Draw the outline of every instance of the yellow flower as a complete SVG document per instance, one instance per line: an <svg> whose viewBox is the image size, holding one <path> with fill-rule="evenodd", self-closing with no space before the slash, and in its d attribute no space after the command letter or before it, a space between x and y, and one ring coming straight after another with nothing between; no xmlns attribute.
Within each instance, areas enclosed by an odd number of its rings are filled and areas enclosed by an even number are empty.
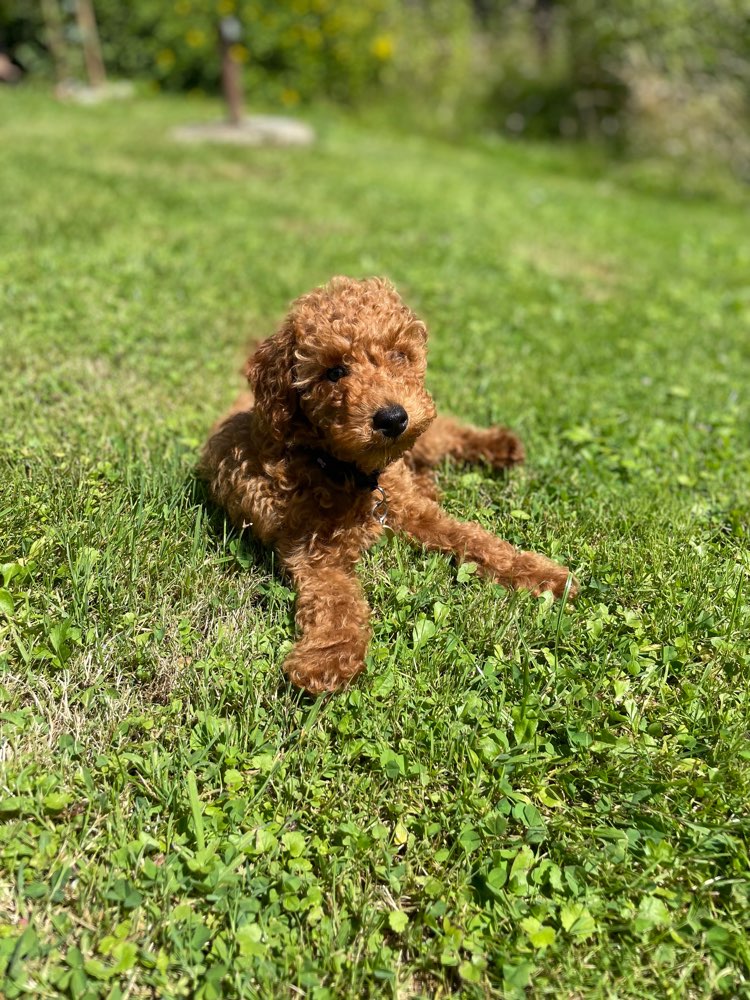
<svg viewBox="0 0 750 1000"><path fill-rule="evenodd" d="M248 50L245 45L239 44L234 44L229 47L229 55L232 61L238 63L246 63L249 58Z"/></svg>
<svg viewBox="0 0 750 1000"><path fill-rule="evenodd" d="M175 64L175 53L170 49L161 49L156 56L156 62L159 69L165 71L170 69Z"/></svg>
<svg viewBox="0 0 750 1000"><path fill-rule="evenodd" d="M313 50L317 50L321 47L323 39L321 32L314 28L306 26L302 28L302 33L304 41L307 47Z"/></svg>
<svg viewBox="0 0 750 1000"><path fill-rule="evenodd" d="M192 48L200 48L206 45L206 33L200 29L192 28L185 34L185 40L188 46Z"/></svg>
<svg viewBox="0 0 750 1000"><path fill-rule="evenodd" d="M217 11L220 16L224 16L229 15L235 12L236 6L235 0L218 0L217 7Z"/></svg>
<svg viewBox="0 0 750 1000"><path fill-rule="evenodd" d="M376 37L373 41L371 49L376 58L382 61L386 61L392 58L394 50L394 45L392 37L384 34Z"/></svg>
<svg viewBox="0 0 750 1000"><path fill-rule="evenodd" d="M300 99L300 95L296 90L289 88L285 88L281 94L281 102L287 107L293 106L299 103Z"/></svg>

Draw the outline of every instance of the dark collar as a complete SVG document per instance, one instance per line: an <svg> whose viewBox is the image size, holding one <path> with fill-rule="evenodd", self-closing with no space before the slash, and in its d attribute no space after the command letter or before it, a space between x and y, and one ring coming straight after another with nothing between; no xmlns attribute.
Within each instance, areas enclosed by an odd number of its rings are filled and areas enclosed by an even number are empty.
<svg viewBox="0 0 750 1000"><path fill-rule="evenodd" d="M375 470L370 473L363 472L355 463L343 461L322 450L309 449L308 453L313 462L337 485L353 484L357 489L368 489L372 491L378 489L378 481L382 470Z"/></svg>

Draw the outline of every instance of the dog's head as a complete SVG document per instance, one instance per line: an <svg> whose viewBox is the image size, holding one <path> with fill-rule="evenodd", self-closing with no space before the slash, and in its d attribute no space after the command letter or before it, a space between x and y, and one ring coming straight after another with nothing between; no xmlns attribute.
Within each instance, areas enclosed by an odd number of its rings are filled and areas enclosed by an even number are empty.
<svg viewBox="0 0 750 1000"><path fill-rule="evenodd" d="M340 276L296 301L278 333L262 343L248 364L247 375L255 394L255 408L275 438L324 448L340 460L354 462L366 473L385 466L411 447L435 417L435 407L424 385L427 329L386 279L374 278L360 281Z"/></svg>

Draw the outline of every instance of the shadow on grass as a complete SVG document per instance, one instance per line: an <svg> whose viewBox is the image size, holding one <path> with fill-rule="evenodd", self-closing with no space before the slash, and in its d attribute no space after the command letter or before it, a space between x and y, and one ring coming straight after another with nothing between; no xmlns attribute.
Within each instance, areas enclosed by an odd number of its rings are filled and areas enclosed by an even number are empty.
<svg viewBox="0 0 750 1000"><path fill-rule="evenodd" d="M232 523L225 511L210 498L206 484L194 469L184 482L185 493L193 506L201 508L207 529L206 535L211 549L217 556L225 571L235 576L248 571L264 578L257 581L258 607L269 614L282 609L291 617L294 594L287 585L288 581L278 570L274 551L256 539L248 529L238 530ZM313 705L319 699L292 685L284 675L279 664L278 678L268 691L269 698L295 699L300 707ZM294 638L295 631L293 621L289 628L289 639Z"/></svg>
<svg viewBox="0 0 750 1000"><path fill-rule="evenodd" d="M185 494L193 505L202 509L204 521L208 529L206 535L213 551L223 557L222 561L227 564L236 572L256 568L266 575L278 580L279 576L276 570L275 552L255 538L249 529L237 529L232 523L227 513L210 498L206 484L195 468L185 480L184 484Z"/></svg>

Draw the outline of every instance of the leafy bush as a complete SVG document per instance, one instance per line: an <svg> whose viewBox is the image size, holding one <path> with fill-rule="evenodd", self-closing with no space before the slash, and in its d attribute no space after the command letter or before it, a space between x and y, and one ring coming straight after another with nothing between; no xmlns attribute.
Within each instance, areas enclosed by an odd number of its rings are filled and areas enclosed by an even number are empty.
<svg viewBox="0 0 750 1000"><path fill-rule="evenodd" d="M388 98L398 94L399 104L408 106L406 110L419 128L452 133L468 132L478 125L482 94L486 91L489 68L484 57L484 38L478 30L471 3L466 0L418 0L390 10L391 35L395 39L393 56L382 75L383 90Z"/></svg>
<svg viewBox="0 0 750 1000"><path fill-rule="evenodd" d="M218 90L220 75L217 34L220 17L237 16L243 27L242 39L231 48L233 58L245 66L248 91L266 100L291 104L325 95L341 101L355 101L377 80L393 54L394 41L387 29L391 0L359 0L355 5L337 0L199 0L134 0L126 5L119 0L96 0L96 13L105 61L110 74L150 81L164 90ZM45 34L41 13L30 11L24 0L0 0L0 20L13 28L10 42L16 45L15 55L29 69L37 70L45 50ZM78 41L74 20L68 15L64 22L69 41Z"/></svg>
<svg viewBox="0 0 750 1000"><path fill-rule="evenodd" d="M606 120L608 116L625 116L634 109L628 104L632 88L637 85L637 76L647 64L650 75L694 85L695 89L709 89L715 83L731 83L750 97L750 25L744 0L711 0L702 7L700 19L695 17L695 5L686 0L560 0L536 3L504 3L496 5L491 31L496 40L494 56L498 69L492 94L498 113L518 112L526 121L513 123L510 130L585 135L615 133L619 124ZM540 9L545 13L544 31L538 17Z"/></svg>
<svg viewBox="0 0 750 1000"><path fill-rule="evenodd" d="M495 3L489 21L495 71L484 96L485 118L491 126L519 136L603 139L621 149L641 155L657 154L683 163L690 171L722 163L741 176L750 177L750 21L746 0L707 0L696 17L695 3L685 0L536 0L532 2Z"/></svg>

